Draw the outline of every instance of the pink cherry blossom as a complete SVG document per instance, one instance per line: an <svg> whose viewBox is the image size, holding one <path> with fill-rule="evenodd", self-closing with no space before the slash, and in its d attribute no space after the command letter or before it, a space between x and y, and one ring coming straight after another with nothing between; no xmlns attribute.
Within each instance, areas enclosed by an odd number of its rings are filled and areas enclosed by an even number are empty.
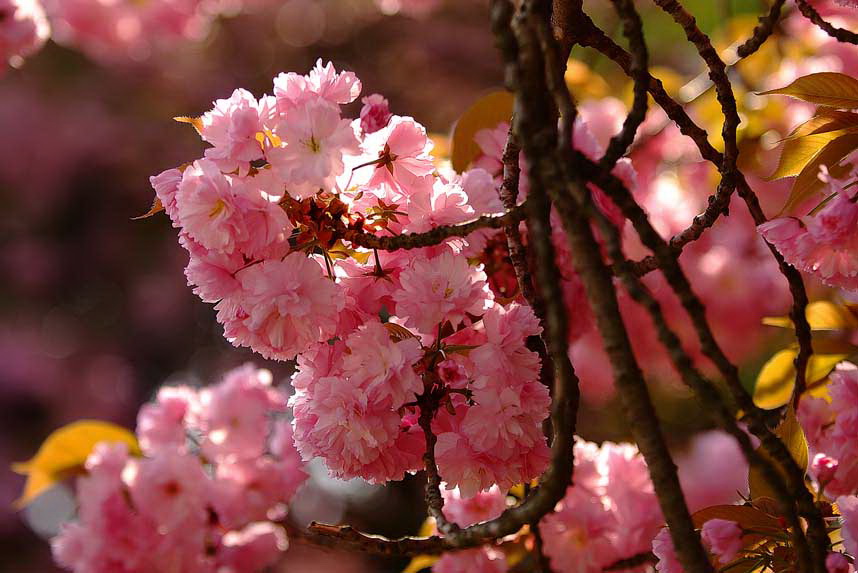
<svg viewBox="0 0 858 573"><path fill-rule="evenodd" d="M289 424L284 419L274 424L273 433L270 417L285 401L285 394L269 386L270 375L246 365L227 374L224 380L202 391L202 400L186 387L165 387L159 393L156 401L141 411L138 432L146 457L132 458L124 444L98 444L86 461L87 474L77 480L79 510L76 522L66 523L51 544L58 564L76 571L156 573L166 570L196 573L232 572L251 573L273 564L288 545L282 527L268 520L283 510L307 476L293 444ZM250 449L261 443L265 451L248 457L239 454L223 455L222 450L213 455L176 445L179 436L189 435L202 442L204 451L212 441L212 434L220 431L217 420L228 414L225 400L236 399L232 412L241 418L228 431L243 433L242 440ZM249 423L249 403L255 399L269 404L260 424Z"/></svg>
<svg viewBox="0 0 858 573"><path fill-rule="evenodd" d="M405 228L412 232L424 232L436 226L460 223L474 218L474 210L468 203L468 197L459 185L448 183L436 180L433 185L414 193L408 197L408 205L409 221Z"/></svg>
<svg viewBox="0 0 858 573"><path fill-rule="evenodd" d="M480 522L491 520L499 516L506 507L506 497L496 485L486 491L478 493L471 497L463 497L461 491L457 488L450 489L444 488L442 494L444 501L443 511L446 518L464 527Z"/></svg>
<svg viewBox="0 0 858 573"><path fill-rule="evenodd" d="M742 536L742 528L734 521L720 519L715 519L707 520L703 525L701 532L701 537L712 553L718 557L720 563L726 564L734 560L743 547Z"/></svg>
<svg viewBox="0 0 858 573"><path fill-rule="evenodd" d="M107 63L114 63L125 60L144 60L157 51L162 51L182 41L199 40L205 36L214 13L206 8L201 0L184 0L178 1L156 0L142 4L126 0L115 2L102 2L90 0L46 0L46 5L53 21L53 38L62 43L80 48L92 57Z"/></svg>
<svg viewBox="0 0 858 573"><path fill-rule="evenodd" d="M357 154L358 144L354 130L349 120L341 118L338 106L320 98L310 99L291 109L285 117L281 119L276 128L276 132L285 145L267 150L267 156L274 169L286 182L287 192L297 197L323 189L328 190L334 187L336 178L344 172L343 154Z"/></svg>
<svg viewBox="0 0 858 573"><path fill-rule="evenodd" d="M379 458L400 455L396 450L396 444L401 432L401 415L387 407L370 402L363 389L343 383L336 377L322 377L315 381L313 393L309 395L297 395L291 402L294 411L296 444L304 459L320 456L324 457L328 468L332 475L345 479L360 476L372 481L382 481L401 478L403 473L412 467L406 459L405 468L389 462L380 464L392 473L377 476L367 468L379 466Z"/></svg>
<svg viewBox="0 0 858 573"><path fill-rule="evenodd" d="M502 552L491 548L480 548L444 554L432 567L433 573L506 573L508 569L506 558Z"/></svg>
<svg viewBox="0 0 858 573"><path fill-rule="evenodd" d="M185 426L189 415L197 400L196 393L189 387L165 387L159 390L155 401L144 405L139 412L137 420L137 432L142 450L149 455L156 453L161 450L170 450L178 451L182 450L187 439Z"/></svg>
<svg viewBox="0 0 858 573"><path fill-rule="evenodd" d="M683 573L684 569L678 559L668 528L663 528L654 538L652 544L652 551L658 559L658 561L655 566L656 570L660 573Z"/></svg>
<svg viewBox="0 0 858 573"><path fill-rule="evenodd" d="M555 513L549 514L540 521L539 526L543 536L545 553L550 559L552 568L560 573L597 573L618 559L617 552L609 536L616 528L614 515L607 511L599 498L593 496L578 488L572 487Z"/></svg>
<svg viewBox="0 0 858 573"><path fill-rule="evenodd" d="M200 461L195 457L174 452L166 452L153 458L130 462L123 474L123 479L128 486L134 505L142 515L153 520L159 527L169 531L176 531L185 527L202 527L207 517L205 511L208 495L205 486L207 480Z"/></svg>
<svg viewBox="0 0 858 573"><path fill-rule="evenodd" d="M178 226L178 213L176 203L176 195L180 183L183 177L182 172L178 169L168 169L157 175L150 177L150 183L154 190L157 198L161 203L165 211L176 226Z"/></svg>
<svg viewBox="0 0 858 573"><path fill-rule="evenodd" d="M350 383L365 390L368 399L375 403L389 402L391 409L397 409L406 403L413 401L423 388L423 383L414 371L414 364L422 357L423 352L417 339L411 338L397 342L391 341L390 332L379 322L369 322L344 340L348 350L344 357L342 367L343 375L349 379Z"/></svg>
<svg viewBox="0 0 858 573"><path fill-rule="evenodd" d="M286 408L286 403L281 393L271 387L272 380L270 371L257 369L252 364L246 364L229 372L221 382L214 387L201 390L199 397L201 412L198 423L206 433L206 438L202 443L202 449L206 456L216 460L226 457L237 459L256 458L264 452L270 414Z"/></svg>
<svg viewBox="0 0 858 573"><path fill-rule="evenodd" d="M759 226L760 233L779 250L788 263L805 272L813 274L826 285L858 291L858 244L855 231L858 226L858 206L845 188L845 183L828 178L829 191L836 195L817 214L796 219L775 219Z"/></svg>
<svg viewBox="0 0 858 573"><path fill-rule="evenodd" d="M465 320L467 314L481 315L492 297L486 283L486 276L482 271L468 265L467 261L448 251L434 258L415 258L409 266L400 274L400 287L393 295L396 306L396 314L404 319L406 326L413 327L426 334L434 333L443 322L448 321L455 326Z"/></svg>
<svg viewBox="0 0 858 573"><path fill-rule="evenodd" d="M310 346L333 335L337 325L337 314L344 304L337 284L324 276L322 269L317 262L301 253L292 253L282 260L266 260L242 270L238 275L242 288L240 300L236 301L236 308L223 317L229 339L234 333L234 345L249 346L264 356L290 359Z"/></svg>
<svg viewBox="0 0 858 573"><path fill-rule="evenodd" d="M248 231L243 225L233 185L234 179L224 175L214 163L206 160L199 160L185 170L176 194L177 217L180 224L190 237L207 249L232 253L237 242L245 239Z"/></svg>
<svg viewBox="0 0 858 573"><path fill-rule="evenodd" d="M854 555L858 554L858 497L852 495L838 497L835 501L842 517L843 525L841 532L846 550L850 555Z"/></svg>
<svg viewBox="0 0 858 573"><path fill-rule="evenodd" d="M483 169L495 177L502 176L503 168L503 163L502 158L509 131L509 124L504 121L492 129L480 129L474 136L474 140L480 148L481 154L477 157L473 163L473 167Z"/></svg>
<svg viewBox="0 0 858 573"><path fill-rule="evenodd" d="M332 63L323 64L320 58L308 75L301 75L293 73L282 73L274 79L274 92L277 102L277 106L281 113L285 114L295 107L313 99L319 98L336 105L349 104L357 98L361 90L361 85L360 81L353 72L337 72L334 68Z"/></svg>
<svg viewBox="0 0 858 573"><path fill-rule="evenodd" d="M247 573L264 570L275 564L282 554L289 546L283 529L269 522L259 522L251 524L239 531L229 531L223 536L217 555L219 564L218 573Z"/></svg>
<svg viewBox="0 0 858 573"><path fill-rule="evenodd" d="M409 117L393 116L385 128L371 135L371 143L366 143L367 149L374 145L379 145L378 154L378 163L374 167L373 175L368 182L369 186L385 185L407 196L411 191L431 184L431 178L434 168L429 152L432 148L432 143L428 138L424 127Z"/></svg>
<svg viewBox="0 0 858 573"><path fill-rule="evenodd" d="M389 101L379 94L372 94L361 99L363 106L360 112L360 122L361 128L364 134L374 133L382 129L387 126L392 116L389 109Z"/></svg>
<svg viewBox="0 0 858 573"><path fill-rule="evenodd" d="M207 249L183 233L180 237L180 244L189 251L189 261L185 269L185 273L189 286L193 286L193 292L205 302L215 303L239 290L241 286L236 276L237 272L247 266L244 257L238 252L227 254L220 251L213 251Z"/></svg>
<svg viewBox="0 0 858 573"><path fill-rule="evenodd" d="M228 99L220 99L214 102L214 108L203 115L200 119L201 124L200 135L206 141L212 144L212 148L206 150L206 158L224 162L225 171L261 157L263 150L256 135L264 130L262 123L265 112L252 94L242 89L236 89Z"/></svg>

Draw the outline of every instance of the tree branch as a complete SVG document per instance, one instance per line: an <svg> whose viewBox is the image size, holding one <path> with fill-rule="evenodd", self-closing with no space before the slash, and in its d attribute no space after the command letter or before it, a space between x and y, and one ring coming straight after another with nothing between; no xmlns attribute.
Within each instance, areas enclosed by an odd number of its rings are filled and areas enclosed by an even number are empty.
<svg viewBox="0 0 858 573"><path fill-rule="evenodd" d="M514 206L505 213L498 215L484 215L472 221L460 224L439 226L422 233L413 233L381 237L371 233L349 229L343 230L343 238L357 246L366 248L392 251L402 249L412 249L436 245L446 239L453 237L463 237L479 229L499 229L505 226L519 222L525 218L525 208L523 204Z"/></svg>
<svg viewBox="0 0 858 573"><path fill-rule="evenodd" d="M751 37L738 47L736 53L741 58L745 58L755 53L770 36L772 34L781 14L782 8L786 0L774 0L767 14L759 17L757 26L755 27Z"/></svg>
<svg viewBox="0 0 858 573"><path fill-rule="evenodd" d="M841 42L845 43L858 44L858 33L845 29L836 27L823 19L816 9L805 0L796 0L796 3L802 15L811 21L811 22L824 31L830 36Z"/></svg>
<svg viewBox="0 0 858 573"><path fill-rule="evenodd" d="M572 150L569 130L576 113L562 77L563 69L558 59L556 45L548 29L544 3L524 3L519 17L512 21L521 51L516 62L518 77L514 85L517 95L517 132L521 135L529 166L532 199L547 192L558 209L573 253L573 263L584 285L614 371L615 379L627 417L632 422L632 432L647 462L658 499L669 525L680 559L687 571L701 572L713 571L692 521L680 487L676 469L661 433L660 425L632 349L619 309L609 269L603 263L598 245L581 210L572 205L564 187L569 184L583 192L583 182L565 167L560 155ZM555 109L560 109L560 130L554 119ZM554 102L548 97L549 93L555 96Z"/></svg>

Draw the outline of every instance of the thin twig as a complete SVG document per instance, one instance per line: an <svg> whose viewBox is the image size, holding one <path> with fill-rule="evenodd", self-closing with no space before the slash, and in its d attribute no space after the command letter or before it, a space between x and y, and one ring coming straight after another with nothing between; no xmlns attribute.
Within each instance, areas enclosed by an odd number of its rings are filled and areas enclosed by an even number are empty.
<svg viewBox="0 0 858 573"><path fill-rule="evenodd" d="M801 13L815 25L840 42L847 43L858 44L858 34L849 30L833 26L832 24L824 20L815 8L805 0L796 0L796 3Z"/></svg>
<svg viewBox="0 0 858 573"><path fill-rule="evenodd" d="M736 53L740 58L744 58L748 57L757 51L770 36L773 32L781 14L782 8L786 0L773 0L768 13L759 17L757 26L755 27L751 36L741 45L737 48Z"/></svg>
<svg viewBox="0 0 858 573"><path fill-rule="evenodd" d="M632 57L630 69L630 74L634 82L632 106L624 121L621 131L611 139L604 155L599 163L602 168L610 171L616 163L625 153L634 140L637 130L646 117L648 98L647 86L649 74L648 69L648 50L644 39L642 21L631 0L612 0L614 5L623 24L623 33L628 38Z"/></svg>
<svg viewBox="0 0 858 573"><path fill-rule="evenodd" d="M524 204L515 206L502 215L485 215L466 223L439 226L422 233L409 233L392 236L381 237L371 233L349 229L343 231L343 238L355 245L366 248L391 251L403 249L407 250L435 245L450 237L463 237L479 229L496 229L522 221L525 216L525 209Z"/></svg>

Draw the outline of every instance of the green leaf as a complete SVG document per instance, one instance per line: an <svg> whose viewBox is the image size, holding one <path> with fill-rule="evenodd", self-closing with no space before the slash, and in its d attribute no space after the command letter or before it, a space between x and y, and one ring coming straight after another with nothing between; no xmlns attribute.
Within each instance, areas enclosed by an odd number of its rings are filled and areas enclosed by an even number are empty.
<svg viewBox="0 0 858 573"><path fill-rule="evenodd" d="M481 151L474 139L475 134L482 129L493 129L503 122L510 122L512 117L514 101L513 95L506 91L495 91L484 96L467 109L454 126L451 145L451 162L454 169L458 172L463 172Z"/></svg>
<svg viewBox="0 0 858 573"><path fill-rule="evenodd" d="M784 443L795 461L802 470L806 470L808 463L808 445L803 431L797 419L794 409L790 405L783 420L774 432ZM751 467L749 471L749 483L751 499L756 499L760 497L776 497L774 490L756 467ZM771 459L763 448L758 448L758 452L766 458ZM779 471L783 472L779 464L775 464Z"/></svg>
<svg viewBox="0 0 858 573"><path fill-rule="evenodd" d="M858 148L858 133L849 133L829 142L810 162L806 164L794 182L787 201L782 211L787 212L795 208L818 192L824 187L824 183L819 179L819 171L821 166L825 165L828 169L831 176L837 178L845 176L851 169L850 165L837 165L842 159Z"/></svg>
<svg viewBox="0 0 858 573"><path fill-rule="evenodd" d="M763 92L759 95L785 95L815 104L829 107L854 109L858 108L858 80L847 75L833 72L823 72L806 75L797 79L787 86L777 89Z"/></svg>
<svg viewBox="0 0 858 573"><path fill-rule="evenodd" d="M15 463L12 467L15 472L28 476L23 494L15 503L15 507L24 507L39 495L59 481L83 469L84 463L97 443L108 442L125 443L133 455L141 455L135 434L124 428L107 422L95 420L81 420L60 428L49 435L33 458L26 462Z"/></svg>

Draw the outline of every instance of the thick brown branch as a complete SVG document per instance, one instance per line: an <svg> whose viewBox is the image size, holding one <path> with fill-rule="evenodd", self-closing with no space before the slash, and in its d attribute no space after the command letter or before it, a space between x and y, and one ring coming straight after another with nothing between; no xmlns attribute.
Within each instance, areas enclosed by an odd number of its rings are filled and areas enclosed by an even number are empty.
<svg viewBox="0 0 858 573"><path fill-rule="evenodd" d="M600 251L587 219L566 193L566 184L584 193L584 184L575 173L566 168L561 156L571 151L571 139L563 130L575 115L574 107L562 76L564 68L557 56L557 50L538 1L524 6L516 31L520 46L518 64L517 101L521 103L517 110L518 127L529 163L532 198L544 188L558 209L573 253L573 264L583 283L614 372L615 382L635 439L647 463L660 505L668 523L680 560L688 572L704 572L713 570L690 516L678 479L676 467L671 458L644 380L632 350L630 341L621 316L610 270L602 261ZM552 112L559 108L561 119L559 133ZM553 103L547 94L555 96Z"/></svg>
<svg viewBox="0 0 858 573"><path fill-rule="evenodd" d="M858 33L845 29L836 27L823 19L816 9L805 0L795 0L800 11L804 16L830 36L841 42L854 44L858 44Z"/></svg>

